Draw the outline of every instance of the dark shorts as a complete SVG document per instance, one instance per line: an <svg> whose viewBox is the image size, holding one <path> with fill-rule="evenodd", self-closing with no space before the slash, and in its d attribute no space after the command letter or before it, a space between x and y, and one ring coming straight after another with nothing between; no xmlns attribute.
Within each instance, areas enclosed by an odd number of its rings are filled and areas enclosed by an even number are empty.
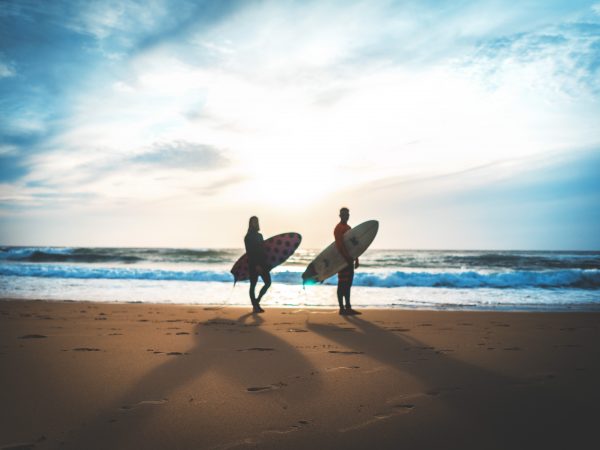
<svg viewBox="0 0 600 450"><path fill-rule="evenodd" d="M255 269L255 265L250 265L248 266L249 272L249 278L252 282L252 280L257 280L259 275L259 274ZM267 266L268 267L260 266L263 267L263 274L269 272L271 268Z"/></svg>

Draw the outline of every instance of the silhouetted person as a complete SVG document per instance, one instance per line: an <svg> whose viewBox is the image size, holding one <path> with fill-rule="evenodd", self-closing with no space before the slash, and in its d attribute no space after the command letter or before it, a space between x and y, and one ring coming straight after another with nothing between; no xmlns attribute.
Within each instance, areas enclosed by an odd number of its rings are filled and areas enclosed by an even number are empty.
<svg viewBox="0 0 600 450"><path fill-rule="evenodd" d="M265 311L260 307L260 301L270 287L271 283L270 272L271 268L267 262L266 253L264 247L262 234L260 232L259 221L256 216L252 216L249 220L249 224L248 231L244 239L246 251L248 258L248 264L250 284L250 288L249 293L253 308L253 313L261 313ZM260 291L257 299L255 294L255 290L258 280L258 275L262 278L264 285Z"/></svg>
<svg viewBox="0 0 600 450"><path fill-rule="evenodd" d="M339 215L341 220L336 226L334 230L335 244L337 248L347 262L347 266L338 273L338 279L337 296L340 310L339 311L340 314L362 314L352 309L350 301L350 293L354 275L354 268L359 268L359 262L358 258L354 259L351 257L346 248L343 237L346 232L352 228L347 223L350 215L347 207L341 207ZM344 298L345 300L345 309L344 306Z"/></svg>

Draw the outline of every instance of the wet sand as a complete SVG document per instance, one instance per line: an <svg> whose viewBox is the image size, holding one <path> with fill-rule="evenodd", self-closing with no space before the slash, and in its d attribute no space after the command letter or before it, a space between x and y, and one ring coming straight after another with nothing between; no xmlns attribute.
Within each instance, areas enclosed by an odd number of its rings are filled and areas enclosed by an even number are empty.
<svg viewBox="0 0 600 450"><path fill-rule="evenodd" d="M1 300L0 305L0 449L202 449L206 448L419 449L595 448L600 388L600 313L448 312L389 310L364 310L360 317L339 316L335 310L271 309L260 315L250 315L248 309L197 306Z"/></svg>

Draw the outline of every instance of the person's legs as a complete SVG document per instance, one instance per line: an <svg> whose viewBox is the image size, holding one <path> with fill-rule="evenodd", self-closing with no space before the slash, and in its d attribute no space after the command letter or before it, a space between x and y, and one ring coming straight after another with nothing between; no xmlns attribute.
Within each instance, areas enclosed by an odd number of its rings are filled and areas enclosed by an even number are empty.
<svg viewBox="0 0 600 450"><path fill-rule="evenodd" d="M257 283L258 279L258 275L255 273L251 272L249 277L250 281L250 286L249 293L251 301L253 308L257 308L257 302L255 294L255 290Z"/></svg>
<svg viewBox="0 0 600 450"><path fill-rule="evenodd" d="M345 303L346 309L351 309L350 296L351 287L353 282L354 272L352 268L349 269L347 276L344 286L344 290L343 294L345 298Z"/></svg>
<svg viewBox="0 0 600 450"><path fill-rule="evenodd" d="M352 274L352 270L350 267L346 267L338 273L338 283L337 294L338 302L340 310L340 314L345 314L344 305L344 299L348 294L348 287L351 282ZM346 307L348 307L349 298L346 301Z"/></svg>
<svg viewBox="0 0 600 450"><path fill-rule="evenodd" d="M350 296L351 288L353 283L354 271L352 270L347 281L344 294L346 306L346 312L347 314L356 315L360 315L361 313L351 308Z"/></svg>
<svg viewBox="0 0 600 450"><path fill-rule="evenodd" d="M256 303L260 308L259 304L261 299L265 294L269 288L271 284L271 280L270 273L265 271L261 275L261 277L264 283L264 285L261 289L259 293L258 300L257 298Z"/></svg>
<svg viewBox="0 0 600 450"><path fill-rule="evenodd" d="M337 295L340 312L341 313L343 313L343 303L344 287L344 283L338 277Z"/></svg>
<svg viewBox="0 0 600 450"><path fill-rule="evenodd" d="M350 296L351 284L348 282L346 282L344 287L345 287L343 294L343 296L345 299L345 305L346 309L351 309Z"/></svg>

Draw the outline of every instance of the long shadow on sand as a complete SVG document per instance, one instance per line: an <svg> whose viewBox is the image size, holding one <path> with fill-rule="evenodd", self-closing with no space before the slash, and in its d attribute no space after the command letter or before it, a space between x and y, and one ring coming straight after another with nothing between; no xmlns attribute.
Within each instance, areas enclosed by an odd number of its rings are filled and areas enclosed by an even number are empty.
<svg viewBox="0 0 600 450"><path fill-rule="evenodd" d="M263 391L277 390L279 395L285 396L286 385L314 371L314 367L301 353L288 343L260 327L265 321L259 316L245 313L236 320L220 317L200 323L194 327L196 345L180 355L156 355L169 358L165 363L152 370L137 381L134 386L105 409L99 411L94 417L86 419L81 427L70 432L62 448L91 449L98 448L107 449L135 448L136 433L142 433L143 424L128 424L126 431L115 432L114 421L128 420L122 416L128 410L150 404L161 404L185 384L196 380L209 372L218 375L219 386L225 386L224 400L232 391L235 397L263 395ZM275 370L265 375L259 384L254 384L243 376L248 373L248 365L257 365L257 371L263 351L279 362L269 367L281 367L280 374ZM236 410L236 417L232 416L230 426L233 431L236 427L235 420L241 417L246 421L256 420L252 410L239 411L250 408L251 402L232 405L232 410ZM311 395L316 395L319 390L319 381L312 376L311 381L313 387ZM196 448L203 448L209 443L195 442ZM198 428L211 427L210 423L199 423ZM227 424L213 423L212 425L225 429Z"/></svg>
<svg viewBox="0 0 600 450"><path fill-rule="evenodd" d="M565 421L570 419L559 407L570 400L537 384L533 386L532 381L503 375L449 356L406 334L389 331L355 316L345 316L345 320L360 332L347 333L339 326L307 323L307 329L356 352L361 352L400 373L415 377L423 386L422 391L414 394L439 402L446 413L442 416L445 420L431 423L431 433L421 433L425 440L437 434L448 437L446 448L475 448L484 444L484 448L538 448L541 444L553 449L572 442L570 433L565 432ZM421 442L423 448L427 448L427 442ZM574 433L581 428L574 425Z"/></svg>

